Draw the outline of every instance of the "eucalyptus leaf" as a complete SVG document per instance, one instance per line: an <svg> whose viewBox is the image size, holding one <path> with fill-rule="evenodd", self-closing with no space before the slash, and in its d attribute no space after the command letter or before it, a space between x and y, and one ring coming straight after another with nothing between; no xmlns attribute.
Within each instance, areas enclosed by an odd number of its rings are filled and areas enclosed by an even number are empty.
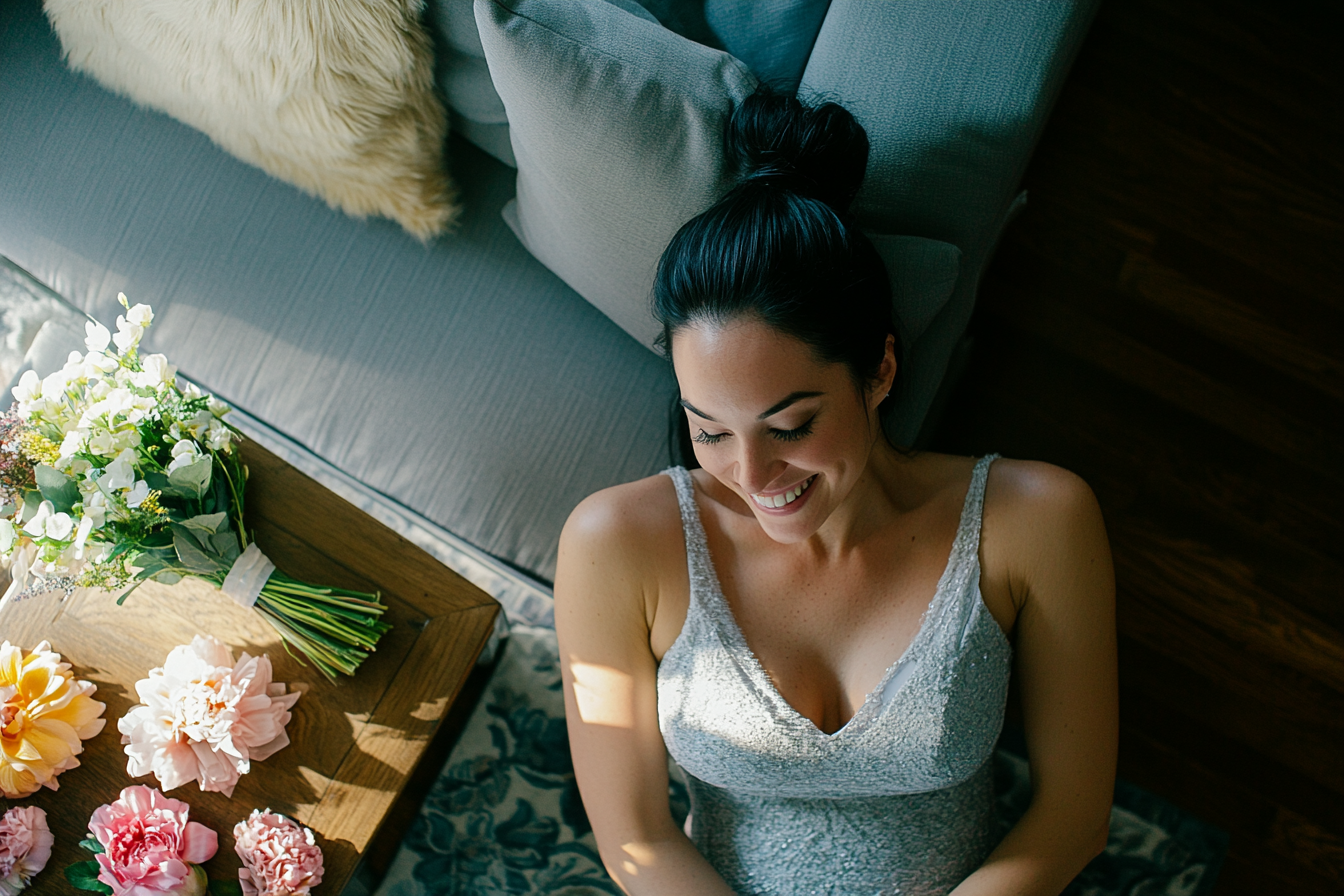
<svg viewBox="0 0 1344 896"><path fill-rule="evenodd" d="M155 575L154 580L161 584L168 585L172 585L181 581L183 576L176 572L172 571L163 571Z"/></svg>
<svg viewBox="0 0 1344 896"><path fill-rule="evenodd" d="M182 521L181 525L189 529L212 535L219 532L220 526L227 523L228 519L227 513L219 512L217 513L203 514Z"/></svg>
<svg viewBox="0 0 1344 896"><path fill-rule="evenodd" d="M241 553L238 538L232 531L223 531L212 536L211 541L216 553L223 558L231 565Z"/></svg>
<svg viewBox="0 0 1344 896"><path fill-rule="evenodd" d="M65 876L72 886L78 889L109 894L114 892L110 886L98 880L99 866L97 861L91 860L70 865L65 870Z"/></svg>
<svg viewBox="0 0 1344 896"><path fill-rule="evenodd" d="M169 482L174 488L189 492L191 497L201 499L210 483L212 470L212 461L210 455L205 455L199 460L189 465L173 470L168 476Z"/></svg>
<svg viewBox="0 0 1344 896"><path fill-rule="evenodd" d="M206 574L213 573L219 569L219 563L208 555L195 543L194 539L181 537L183 530L179 530L174 533L174 546L181 564L187 570L195 573Z"/></svg>
<svg viewBox="0 0 1344 896"><path fill-rule="evenodd" d="M43 499L52 502L55 512L69 512L73 505L83 500L76 483L72 478L45 464L39 464L34 468L35 478Z"/></svg>
<svg viewBox="0 0 1344 896"><path fill-rule="evenodd" d="M184 541L190 543L195 547L207 553L212 553L212 549L209 543L209 533L195 531L179 523L171 523L169 527L173 535L174 550L179 542Z"/></svg>

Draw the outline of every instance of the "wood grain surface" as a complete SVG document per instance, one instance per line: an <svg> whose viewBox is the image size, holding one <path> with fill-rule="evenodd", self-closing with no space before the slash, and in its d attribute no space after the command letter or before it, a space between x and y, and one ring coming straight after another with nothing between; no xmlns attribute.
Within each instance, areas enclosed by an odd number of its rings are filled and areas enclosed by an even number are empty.
<svg viewBox="0 0 1344 896"><path fill-rule="evenodd" d="M1126 0L1103 3L1026 175L1029 207L1006 234L980 289L971 361L930 445L946 451L1039 459L1069 467L1090 482L1103 508L1116 560L1121 697L1120 775L1229 832L1232 845L1215 893L1296 896L1344 892L1344 376L1344 69L1338 63L1341 5L1313 0Z"/></svg>
<svg viewBox="0 0 1344 896"><path fill-rule="evenodd" d="M34 892L75 893L61 874L65 865L91 857L78 846L92 811L131 784L158 785L153 777L130 779L115 722L137 701L133 684L163 662L169 650L199 634L212 634L238 653L270 655L276 679L301 692L288 728L291 744L244 775L230 799L185 785L168 794L191 805L191 816L219 833L220 851L206 866L211 878L236 879L239 862L233 850L232 827L254 808L269 808L292 816L315 830L325 854L325 878L319 893L339 894L459 692L492 629L498 606L491 598L409 542L253 443L244 443L244 456L249 468L247 521L264 552L285 572L311 582L381 592L392 627L356 674L333 684L286 652L274 631L257 613L241 608L211 586L191 579L169 587L148 582L118 608L113 594L82 590L63 600L58 592L11 603L0 611L0 637L28 648L48 639L79 676L98 685L97 699L107 703L105 731L86 743L80 767L61 775L57 791L44 790L21 802L46 809L56 838L55 851Z"/></svg>

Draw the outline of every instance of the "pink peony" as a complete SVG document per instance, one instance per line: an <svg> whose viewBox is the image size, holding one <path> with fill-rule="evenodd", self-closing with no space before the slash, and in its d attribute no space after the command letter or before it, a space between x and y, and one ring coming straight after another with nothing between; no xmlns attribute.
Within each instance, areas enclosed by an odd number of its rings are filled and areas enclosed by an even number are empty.
<svg viewBox="0 0 1344 896"><path fill-rule="evenodd" d="M218 839L215 832L196 822L188 821L189 807L186 803L166 797L156 789L138 785L125 788L116 802L97 808L90 819L89 830L106 851L95 856L100 868L98 879L111 887L115 896L156 896L161 893L182 896L199 896L206 891L206 875L199 866L217 853Z"/></svg>
<svg viewBox="0 0 1344 896"><path fill-rule="evenodd" d="M54 839L48 828L45 810L38 807L13 807L0 817L0 896L15 896L29 885L33 877L43 870L51 855Z"/></svg>
<svg viewBox="0 0 1344 896"><path fill-rule="evenodd" d="M255 809L248 818L234 827L235 849L243 864L239 872L240 883L245 896L307 896L311 888L319 884L323 876L323 856L311 830L267 809L264 813Z"/></svg>
<svg viewBox="0 0 1344 896"><path fill-rule="evenodd" d="M251 760L263 760L289 744L285 728L292 716L289 710L300 695L286 692L285 684L273 683L270 659L243 654L235 665L230 649L213 637L197 635L190 645L177 646L170 652L162 668L151 670L149 678L137 682L136 690L144 705L136 705L117 723L128 758L128 773L134 777L153 773L166 791L195 779L203 791L219 791L230 797L241 775L249 772Z"/></svg>

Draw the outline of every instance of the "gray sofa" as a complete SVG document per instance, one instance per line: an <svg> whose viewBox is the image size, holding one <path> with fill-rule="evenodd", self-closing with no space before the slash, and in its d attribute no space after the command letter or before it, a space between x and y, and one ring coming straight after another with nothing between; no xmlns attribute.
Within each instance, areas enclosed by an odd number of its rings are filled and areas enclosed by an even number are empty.
<svg viewBox="0 0 1344 896"><path fill-rule="evenodd" d="M609 320L527 252L499 214L515 191L515 170L455 133L447 153L467 211L457 232L424 247L386 220L355 221L220 151L206 137L161 114L138 107L68 69L37 0L0 3L0 252L89 314L111 321L118 291L153 306L157 317L149 348L167 353L183 372L412 519L439 528L545 583L553 574L559 530L572 507L591 491L654 473L669 463L668 413L675 385L667 364ZM874 154L858 211L904 233L952 242L963 251L953 296L908 351L905 392L893 436L915 441L971 314L979 277L1014 206L1022 172L1096 4L1088 0L834 0L809 51L804 82L853 108L870 131ZM688 0L646 4L657 15L706 42L773 25L760 16L710 28L701 7ZM497 134L453 110L459 131ZM429 11L445 17L456 3L442 0Z"/></svg>

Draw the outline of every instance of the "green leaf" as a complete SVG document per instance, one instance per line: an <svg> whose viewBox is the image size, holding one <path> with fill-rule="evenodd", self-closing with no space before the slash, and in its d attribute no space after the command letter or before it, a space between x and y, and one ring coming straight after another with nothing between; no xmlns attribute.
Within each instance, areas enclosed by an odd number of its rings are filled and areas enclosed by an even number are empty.
<svg viewBox="0 0 1344 896"><path fill-rule="evenodd" d="M217 553L231 565L241 553L238 536L230 530L217 533L211 537L211 543Z"/></svg>
<svg viewBox="0 0 1344 896"><path fill-rule="evenodd" d="M212 464L210 456L206 455L194 463L174 470L168 475L169 482L174 488L189 493L191 497L199 499L203 496L211 480Z"/></svg>
<svg viewBox="0 0 1344 896"><path fill-rule="evenodd" d="M219 531L221 524L226 524L228 519L227 513L219 512L200 515L184 520L179 524L189 529L209 535L213 535Z"/></svg>
<svg viewBox="0 0 1344 896"><path fill-rule="evenodd" d="M74 479L47 465L39 464L34 469L37 484L44 500L51 501L56 512L67 512L77 503L83 500Z"/></svg>
<svg viewBox="0 0 1344 896"><path fill-rule="evenodd" d="M174 547L182 566L188 571L201 574L209 574L215 572L219 569L220 564L203 551L190 537L183 537L184 529L174 532Z"/></svg>
<svg viewBox="0 0 1344 896"><path fill-rule="evenodd" d="M174 571L161 571L154 576L154 580L161 584L168 585L172 585L181 581L184 576Z"/></svg>
<svg viewBox="0 0 1344 896"><path fill-rule="evenodd" d="M105 850L101 843L91 835L82 840L78 845L95 854L103 854Z"/></svg>
<svg viewBox="0 0 1344 896"><path fill-rule="evenodd" d="M242 896L243 893L240 882L236 880L217 880L210 880L208 893L212 896Z"/></svg>
<svg viewBox="0 0 1344 896"><path fill-rule="evenodd" d="M110 886L98 880L99 867L97 862L92 860L71 865L65 869L65 875L67 879L74 887L78 889L110 894L114 892Z"/></svg>

